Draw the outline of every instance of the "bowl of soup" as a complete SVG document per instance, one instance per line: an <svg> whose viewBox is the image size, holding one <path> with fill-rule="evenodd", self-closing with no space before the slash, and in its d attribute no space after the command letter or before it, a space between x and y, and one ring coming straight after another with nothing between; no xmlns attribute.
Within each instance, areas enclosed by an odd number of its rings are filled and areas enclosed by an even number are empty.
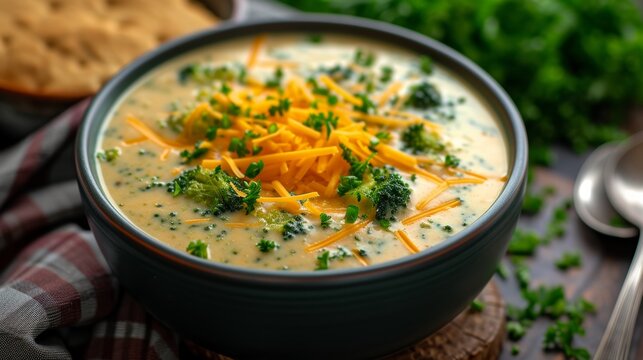
<svg viewBox="0 0 643 360"><path fill-rule="evenodd" d="M218 27L171 42L133 62L101 90L86 113L77 141L76 158L79 182L88 219L104 256L122 285L154 316L180 335L217 352L239 358L368 358L390 354L429 335L460 313L489 281L517 222L526 179L527 141L521 118L507 94L486 73L454 50L416 33L386 24L347 17L307 16L292 20L264 21Z"/></svg>

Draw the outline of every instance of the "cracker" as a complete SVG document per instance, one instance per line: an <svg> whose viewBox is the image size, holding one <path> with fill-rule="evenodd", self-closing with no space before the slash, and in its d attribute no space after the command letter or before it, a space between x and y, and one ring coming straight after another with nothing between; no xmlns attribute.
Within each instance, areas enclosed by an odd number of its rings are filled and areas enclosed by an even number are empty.
<svg viewBox="0 0 643 360"><path fill-rule="evenodd" d="M198 4L188 0L44 0L31 1L0 0L0 88L42 96L67 97L78 97L93 94L107 80L124 65L143 53L172 38L211 26L217 22L216 17Z"/></svg>

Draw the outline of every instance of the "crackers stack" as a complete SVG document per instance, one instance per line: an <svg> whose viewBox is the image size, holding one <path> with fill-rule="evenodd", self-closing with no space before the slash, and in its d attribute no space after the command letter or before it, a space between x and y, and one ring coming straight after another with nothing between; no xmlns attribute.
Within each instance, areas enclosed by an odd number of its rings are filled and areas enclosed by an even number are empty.
<svg viewBox="0 0 643 360"><path fill-rule="evenodd" d="M143 53L172 38L211 26L217 22L216 17L199 4L187 0L0 0L0 89L41 97L74 98L86 96L94 93L116 72L124 65Z"/></svg>

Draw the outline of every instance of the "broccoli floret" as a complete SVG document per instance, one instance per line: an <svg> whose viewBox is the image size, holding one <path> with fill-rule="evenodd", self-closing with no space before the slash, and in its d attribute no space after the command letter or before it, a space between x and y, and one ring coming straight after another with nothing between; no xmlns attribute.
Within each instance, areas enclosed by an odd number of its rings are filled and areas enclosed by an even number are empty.
<svg viewBox="0 0 643 360"><path fill-rule="evenodd" d="M257 216L265 221L267 229L277 231L281 233L284 240L290 240L296 235L308 233L306 220L301 215L293 215L287 212L280 210L271 210L266 212L259 211L255 212Z"/></svg>
<svg viewBox="0 0 643 360"><path fill-rule="evenodd" d="M357 157L353 156L352 151L343 144L339 144L342 150L342 157L350 166L349 174L359 180L363 178L365 172L373 167L369 164L370 160L377 154L374 152L365 160L360 162Z"/></svg>
<svg viewBox="0 0 643 360"><path fill-rule="evenodd" d="M386 168L372 168L369 172L365 174L363 182L350 175L342 177L338 191L339 196L351 195L359 202L364 198L371 202L375 209L375 217L379 222L392 220L394 215L401 209L405 207L410 199L411 190L409 186L398 173L395 173Z"/></svg>
<svg viewBox="0 0 643 360"><path fill-rule="evenodd" d="M410 125L407 129L405 129L401 136L404 147L404 149L410 151L414 154L432 152L438 153L445 151L445 145L441 142L438 134L434 132L429 132L422 123Z"/></svg>
<svg viewBox="0 0 643 360"><path fill-rule="evenodd" d="M410 90L411 92L409 97L405 104L419 109L427 109L441 105L442 101L441 95L435 86L427 82L422 82L411 87Z"/></svg>
<svg viewBox="0 0 643 360"><path fill-rule="evenodd" d="M283 229L282 235L284 240L288 240L293 238L296 235L302 234L306 234L307 230L305 225L305 221L303 217L298 215L292 217L289 221L284 224Z"/></svg>
<svg viewBox="0 0 643 360"><path fill-rule="evenodd" d="M243 198L238 195L234 190L231 184L234 184L238 188L244 188L238 179L227 174L219 167L213 170L209 170L198 167L184 171L176 178L171 182L167 184L167 190L175 196L184 195L201 204L207 206L211 213L216 216L228 211L233 212L243 208Z"/></svg>

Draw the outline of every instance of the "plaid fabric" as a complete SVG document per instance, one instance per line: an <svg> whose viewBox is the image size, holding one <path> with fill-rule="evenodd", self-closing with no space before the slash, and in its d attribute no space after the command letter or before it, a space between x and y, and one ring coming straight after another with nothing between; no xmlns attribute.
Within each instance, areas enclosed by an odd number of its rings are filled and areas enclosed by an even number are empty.
<svg viewBox="0 0 643 360"><path fill-rule="evenodd" d="M128 295L119 291L117 281L112 275L91 233L70 222L82 217L80 198L75 181L53 184L31 191L30 186L45 166L60 149L72 140L88 101L84 101L59 116L43 128L13 147L0 153L0 287L0 359L68 359L74 357L93 359L175 359L179 357L177 337L150 316ZM36 235L56 224L67 224L41 236Z"/></svg>

